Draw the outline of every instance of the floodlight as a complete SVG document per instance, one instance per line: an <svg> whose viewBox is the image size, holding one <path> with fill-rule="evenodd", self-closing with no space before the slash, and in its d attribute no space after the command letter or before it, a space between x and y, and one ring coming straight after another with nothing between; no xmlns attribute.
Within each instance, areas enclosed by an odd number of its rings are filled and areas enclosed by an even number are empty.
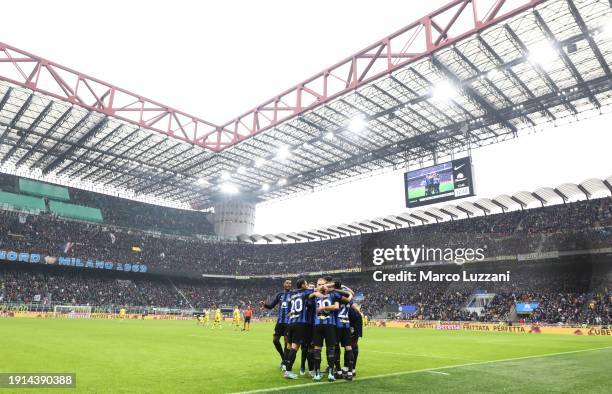
<svg viewBox="0 0 612 394"><path fill-rule="evenodd" d="M604 19L604 23L601 28L601 30L602 38L607 39L608 39L612 38L612 14L608 14Z"/></svg>
<svg viewBox="0 0 612 394"><path fill-rule="evenodd" d="M363 117L359 116L357 116L350 121L349 126L349 130L354 133L358 134L364 131L366 127L366 123Z"/></svg>
<svg viewBox="0 0 612 394"><path fill-rule="evenodd" d="M240 174L245 174L246 172L246 168L242 166L241 166L237 168L237 173Z"/></svg>
<svg viewBox="0 0 612 394"><path fill-rule="evenodd" d="M334 133L332 132L327 132L324 136L325 139L329 140L333 140L334 138Z"/></svg>
<svg viewBox="0 0 612 394"><path fill-rule="evenodd" d="M270 185L266 183L264 184L263 184L261 189L264 191L268 191L270 189Z"/></svg>
<svg viewBox="0 0 612 394"><path fill-rule="evenodd" d="M454 98L458 95L458 91L455 85L448 81L441 81L432 87L431 92L431 97L432 101L440 103L448 102Z"/></svg>
<svg viewBox="0 0 612 394"><path fill-rule="evenodd" d="M265 160L262 158L258 158L255 162L255 166L257 167L261 167L265 164Z"/></svg>
<svg viewBox="0 0 612 394"><path fill-rule="evenodd" d="M486 75L489 80L493 79L501 74L501 71L495 68L490 70L489 70Z"/></svg>
<svg viewBox="0 0 612 394"><path fill-rule="evenodd" d="M278 149L277 154L277 159L282 160L286 159L290 154L288 147L284 146L282 146Z"/></svg>
<svg viewBox="0 0 612 394"><path fill-rule="evenodd" d="M536 44L529 48L528 55L528 61L533 64L546 68L557 58L558 52L556 48L548 41L544 41Z"/></svg>
<svg viewBox="0 0 612 394"><path fill-rule="evenodd" d="M231 183L226 183L228 182L221 184L221 186L220 188L223 193L230 194L235 194L239 193L239 188L235 185Z"/></svg>
<svg viewBox="0 0 612 394"><path fill-rule="evenodd" d="M284 178L278 180L278 184L279 186L283 186L287 184L287 180Z"/></svg>

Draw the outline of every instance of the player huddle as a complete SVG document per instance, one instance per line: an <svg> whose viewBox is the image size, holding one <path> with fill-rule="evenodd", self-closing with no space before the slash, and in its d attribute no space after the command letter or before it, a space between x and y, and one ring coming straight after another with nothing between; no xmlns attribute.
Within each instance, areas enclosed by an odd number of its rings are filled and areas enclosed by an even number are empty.
<svg viewBox="0 0 612 394"><path fill-rule="evenodd" d="M318 279L315 285L309 285L305 279L299 279L296 283L296 289L292 290L292 280L284 280L283 291L278 293L271 301L263 304L265 308L272 309L278 305L278 316L273 337L273 343L281 358L281 369L284 373L284 378L297 379L298 375L292 371L298 352L301 348L301 358L300 375L306 375L306 365L313 380L318 381L326 374L329 381L333 381L339 378L353 380L358 354L358 340L362 335L362 316L358 305L354 303L352 290L327 276ZM323 373L320 371L324 344L327 367ZM341 368L341 348L344 348L344 364ZM284 336L285 348L281 347L280 340Z"/></svg>

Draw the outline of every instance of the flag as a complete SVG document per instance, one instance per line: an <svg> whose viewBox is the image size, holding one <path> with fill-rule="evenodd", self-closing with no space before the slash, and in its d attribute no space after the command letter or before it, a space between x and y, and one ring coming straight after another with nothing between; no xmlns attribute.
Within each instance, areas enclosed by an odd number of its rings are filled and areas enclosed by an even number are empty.
<svg viewBox="0 0 612 394"><path fill-rule="evenodd" d="M63 248L63 252L66 254L67 253L69 253L72 248L74 244L73 242L67 241Z"/></svg>

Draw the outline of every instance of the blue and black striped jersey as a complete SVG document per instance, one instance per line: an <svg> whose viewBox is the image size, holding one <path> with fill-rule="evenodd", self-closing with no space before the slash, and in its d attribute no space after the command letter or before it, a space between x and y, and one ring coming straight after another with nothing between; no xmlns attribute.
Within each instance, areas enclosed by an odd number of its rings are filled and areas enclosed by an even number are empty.
<svg viewBox="0 0 612 394"><path fill-rule="evenodd" d="M311 298L308 303L307 314L307 323L312 325L314 323L316 311L316 298Z"/></svg>
<svg viewBox="0 0 612 394"><path fill-rule="evenodd" d="M340 303L340 308L337 312L337 324L336 324L338 328L350 328L350 324L349 315L353 302L351 301L347 303Z"/></svg>
<svg viewBox="0 0 612 394"><path fill-rule="evenodd" d="M324 311L320 312L315 312L315 317L314 324L317 325L325 324L336 325L337 311ZM339 293L335 292L331 292L323 298L316 298L315 302L317 309L324 307L333 305L334 303L339 301L342 297Z"/></svg>
<svg viewBox="0 0 612 394"><path fill-rule="evenodd" d="M290 294L289 301L289 324L300 323L309 323L308 316L308 307L309 295L313 293L313 289L301 289L295 291Z"/></svg>
<svg viewBox="0 0 612 394"><path fill-rule="evenodd" d="M268 309L273 309L277 305L279 305L278 310L277 323L288 323L289 317L289 300L291 292L287 291L283 291L276 294L272 302L272 303L263 305Z"/></svg>

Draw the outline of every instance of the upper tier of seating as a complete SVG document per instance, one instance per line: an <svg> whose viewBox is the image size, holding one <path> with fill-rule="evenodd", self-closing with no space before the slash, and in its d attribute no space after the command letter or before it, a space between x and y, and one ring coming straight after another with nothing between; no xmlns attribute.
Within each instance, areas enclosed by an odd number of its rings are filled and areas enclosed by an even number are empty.
<svg viewBox="0 0 612 394"><path fill-rule="evenodd" d="M134 228L148 231L191 236L198 235L210 236L214 235L214 227L209 213L199 212L159 206L80 189L60 187L26 179L7 174L0 173L0 191L7 196L7 204L18 210L31 211L49 211L60 216L94 222L103 222L110 225ZM18 199L29 204L18 204ZM4 200L0 199L0 207Z"/></svg>
<svg viewBox="0 0 612 394"><path fill-rule="evenodd" d="M0 250L20 252L37 253L43 256L64 256L127 263L146 264L150 272L196 275L206 274L223 275L269 275L359 269L361 262L361 235L316 242L281 244L256 244L232 242L209 242L190 237L179 237L121 229L98 224L70 221L47 215L30 215L0 211ZM471 239L466 239L465 234L475 234L486 245L488 257L515 255L521 253L598 248L612 245L612 197L541 208L506 213L389 231L384 234L386 240L420 247L425 242L431 247L450 245L457 247L474 247Z"/></svg>

